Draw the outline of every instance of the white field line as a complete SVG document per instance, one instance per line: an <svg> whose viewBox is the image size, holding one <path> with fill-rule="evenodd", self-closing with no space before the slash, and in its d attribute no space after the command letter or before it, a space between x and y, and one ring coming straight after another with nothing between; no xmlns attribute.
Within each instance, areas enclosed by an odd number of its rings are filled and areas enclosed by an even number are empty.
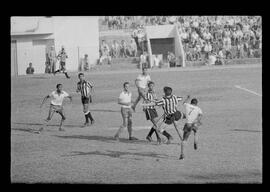
<svg viewBox="0 0 270 192"><path fill-rule="evenodd" d="M248 92L256 95L262 97L262 95L253 91L242 87L238 85L235 85L236 88L244 90Z"/></svg>

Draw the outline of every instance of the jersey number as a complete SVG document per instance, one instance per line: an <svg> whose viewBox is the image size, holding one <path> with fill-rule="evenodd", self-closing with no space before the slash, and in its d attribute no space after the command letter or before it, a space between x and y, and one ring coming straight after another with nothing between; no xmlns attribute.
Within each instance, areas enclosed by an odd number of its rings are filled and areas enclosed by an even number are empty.
<svg viewBox="0 0 270 192"><path fill-rule="evenodd" d="M191 111L187 114L190 115L191 113L194 109L195 108L191 108Z"/></svg>

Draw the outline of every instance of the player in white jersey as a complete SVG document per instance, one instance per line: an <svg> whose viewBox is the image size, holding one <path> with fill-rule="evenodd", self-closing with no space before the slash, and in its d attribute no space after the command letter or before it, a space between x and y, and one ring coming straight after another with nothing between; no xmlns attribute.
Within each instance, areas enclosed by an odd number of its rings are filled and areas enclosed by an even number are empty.
<svg viewBox="0 0 270 192"><path fill-rule="evenodd" d="M146 97L147 87L148 83L152 80L151 79L149 74L147 74L147 68L143 68L142 70L142 74L139 74L135 81L135 84L138 89L138 96L134 103L132 107L133 110L135 111L136 106L141 99L142 97L145 101Z"/></svg>
<svg viewBox="0 0 270 192"><path fill-rule="evenodd" d="M129 135L129 140L138 140L137 138L133 137L132 136L132 112L131 108L132 100L131 101L132 94L129 90L129 83L127 82L126 81L123 85L124 89L120 94L119 98L118 99L118 104L121 105L121 113L123 120L123 124L122 124L117 132L114 137L117 140L119 140L119 137L122 131L125 127L127 127Z"/></svg>
<svg viewBox="0 0 270 192"><path fill-rule="evenodd" d="M62 90L62 84L57 84L56 87L57 89L50 94L48 95L44 98L40 107L41 108L46 100L49 98L52 98L50 105L49 113L48 116L43 125L39 130L40 133L43 129L43 127L48 125L48 123L51 119L54 113L55 112L60 114L62 118L59 127L59 131L63 131L65 130L61 128L62 126L63 121L66 119L63 106L63 101L66 97L70 99L70 101L72 101L72 97L66 92Z"/></svg>
<svg viewBox="0 0 270 192"><path fill-rule="evenodd" d="M197 150L198 144L198 134L197 136L198 127L202 124L201 122L202 114L203 114L201 109L197 106L198 102L199 101L195 98L192 99L190 104L186 102L188 101L187 100L190 98L189 95L183 103L185 107L186 111L186 122L183 129L184 133L183 134L183 139L181 143L181 152L179 160L180 159L184 159L184 149L188 138L192 130L194 133L194 149Z"/></svg>

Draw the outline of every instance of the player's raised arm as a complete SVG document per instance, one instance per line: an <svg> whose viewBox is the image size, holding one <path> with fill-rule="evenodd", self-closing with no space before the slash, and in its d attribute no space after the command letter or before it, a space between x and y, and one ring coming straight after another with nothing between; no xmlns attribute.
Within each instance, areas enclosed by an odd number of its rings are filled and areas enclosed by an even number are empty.
<svg viewBox="0 0 270 192"><path fill-rule="evenodd" d="M50 98L50 95L46 95L48 96L45 96L40 106L40 108L41 108L47 99Z"/></svg>
<svg viewBox="0 0 270 192"><path fill-rule="evenodd" d="M72 101L72 96L71 97L70 95L66 97L69 98L71 103Z"/></svg>
<svg viewBox="0 0 270 192"><path fill-rule="evenodd" d="M183 104L188 103L186 102L190 99L190 95L186 96L188 97L183 101Z"/></svg>

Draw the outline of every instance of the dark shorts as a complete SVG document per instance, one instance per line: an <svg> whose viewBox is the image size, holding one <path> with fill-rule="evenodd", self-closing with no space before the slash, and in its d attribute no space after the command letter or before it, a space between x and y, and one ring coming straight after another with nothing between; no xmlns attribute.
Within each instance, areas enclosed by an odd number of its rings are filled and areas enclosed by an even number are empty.
<svg viewBox="0 0 270 192"><path fill-rule="evenodd" d="M145 112L147 121L148 120L150 120L155 118L159 116L158 115L156 109L146 109L144 110Z"/></svg>
<svg viewBox="0 0 270 192"><path fill-rule="evenodd" d="M92 100L91 96L89 97L81 97L82 104L88 104L92 102Z"/></svg>
<svg viewBox="0 0 270 192"><path fill-rule="evenodd" d="M169 125L173 123L175 121L177 121L181 119L182 118L184 118L184 114L181 112L180 111L176 111L175 113L168 115L165 117L165 121L164 122Z"/></svg>
<svg viewBox="0 0 270 192"><path fill-rule="evenodd" d="M187 140L191 132L192 131L197 132L198 128L194 123L187 123L184 125L183 132L184 130L183 140Z"/></svg>
<svg viewBox="0 0 270 192"><path fill-rule="evenodd" d="M65 71L66 70L65 66L65 62L60 61L60 70Z"/></svg>

